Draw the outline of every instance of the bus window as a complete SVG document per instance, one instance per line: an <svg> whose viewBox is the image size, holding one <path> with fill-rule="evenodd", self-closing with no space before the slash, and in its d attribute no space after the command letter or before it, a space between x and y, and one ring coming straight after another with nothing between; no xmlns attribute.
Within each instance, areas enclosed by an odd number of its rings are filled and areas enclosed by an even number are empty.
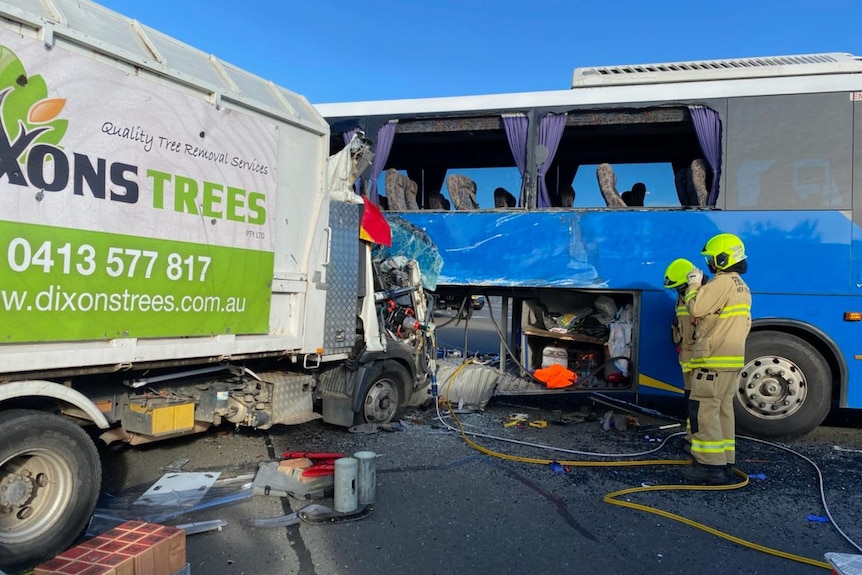
<svg viewBox="0 0 862 575"><path fill-rule="evenodd" d="M852 104L846 94L827 93L812 95L789 95L732 99L729 108L728 150L729 186L728 207L743 209L850 209L850 178L852 162Z"/></svg>
<svg viewBox="0 0 862 575"><path fill-rule="evenodd" d="M498 188L502 188L511 194L516 203L512 207L517 206L517 199L520 195L521 179L520 173L516 167L509 168L472 168L447 170L443 193L451 200L452 194L448 188L448 184L452 175L462 175L474 182L476 186L476 200L478 204L478 209L491 209L496 207L494 193ZM456 209L456 204L452 203L452 209Z"/></svg>
<svg viewBox="0 0 862 575"><path fill-rule="evenodd" d="M622 195L631 190L639 182L645 185L646 193L643 204L644 207L680 207L680 202L675 188L673 168L670 163L651 163L647 164L616 164L612 166L613 170L617 177L617 191ZM574 208L589 208L606 207L606 203L600 191L597 180L596 173L599 165L583 165L578 168L573 185L575 192Z"/></svg>

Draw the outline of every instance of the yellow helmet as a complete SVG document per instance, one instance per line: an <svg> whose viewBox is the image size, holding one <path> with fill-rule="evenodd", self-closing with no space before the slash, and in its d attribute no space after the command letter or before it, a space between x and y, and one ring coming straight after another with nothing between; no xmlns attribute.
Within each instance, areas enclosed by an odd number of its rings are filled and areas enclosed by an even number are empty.
<svg viewBox="0 0 862 575"><path fill-rule="evenodd" d="M687 276L695 267L693 263L685 259L677 259L670 263L665 272L664 283L664 288L678 288L688 283Z"/></svg>
<svg viewBox="0 0 862 575"><path fill-rule="evenodd" d="M743 243L740 238L735 235L728 233L721 233L711 238L706 244L701 252L706 258L707 263L719 270L725 270L734 265L746 259L745 248Z"/></svg>

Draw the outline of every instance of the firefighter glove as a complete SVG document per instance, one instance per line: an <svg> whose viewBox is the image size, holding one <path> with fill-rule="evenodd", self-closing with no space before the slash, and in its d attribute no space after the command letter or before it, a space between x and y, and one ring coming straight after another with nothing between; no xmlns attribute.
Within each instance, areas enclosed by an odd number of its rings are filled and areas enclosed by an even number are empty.
<svg viewBox="0 0 862 575"><path fill-rule="evenodd" d="M695 267L694 269L687 274L687 282L690 287L698 287L702 284L703 278L703 273L700 269Z"/></svg>

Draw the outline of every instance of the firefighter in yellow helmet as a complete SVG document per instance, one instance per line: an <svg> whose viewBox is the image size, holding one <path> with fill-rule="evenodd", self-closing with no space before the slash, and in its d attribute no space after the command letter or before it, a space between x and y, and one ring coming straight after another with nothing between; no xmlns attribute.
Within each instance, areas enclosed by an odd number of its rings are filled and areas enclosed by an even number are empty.
<svg viewBox="0 0 862 575"><path fill-rule="evenodd" d="M680 258L671 262L665 271L664 282L664 288L677 290L677 300L675 306L675 320L671 327L673 341L679 355L679 363L682 371L684 386L684 395L687 404L691 390L691 376L693 372L690 364L694 343L695 321L691 317L685 304L684 296L688 286L688 274L695 269L695 265L689 260ZM691 437L690 423L687 418L686 422L684 450L690 453Z"/></svg>
<svg viewBox="0 0 862 575"><path fill-rule="evenodd" d="M702 250L709 268L715 277L703 285L703 272L696 267L687 274L688 286L684 298L690 316L696 320L695 342L690 363L693 373L689 410L691 424L693 465L682 470L683 478L690 482L717 484L734 482L733 467L736 461L735 442L735 422L733 404L738 375L745 362L745 342L751 326L751 294L749 288L740 275L748 271L744 243L736 236L727 232L711 237Z"/></svg>

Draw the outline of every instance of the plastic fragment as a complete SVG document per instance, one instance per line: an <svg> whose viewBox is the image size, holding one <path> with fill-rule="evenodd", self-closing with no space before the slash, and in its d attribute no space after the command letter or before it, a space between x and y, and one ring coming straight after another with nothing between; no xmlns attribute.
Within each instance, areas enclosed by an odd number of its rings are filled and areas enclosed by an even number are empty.
<svg viewBox="0 0 862 575"><path fill-rule="evenodd" d="M765 480L766 478L765 474L761 473L756 473L752 474L748 474L749 479Z"/></svg>
<svg viewBox="0 0 862 575"><path fill-rule="evenodd" d="M806 520L810 522L823 523L827 523L830 521L827 517L811 514L807 516Z"/></svg>
<svg viewBox="0 0 862 575"><path fill-rule="evenodd" d="M564 467L559 463L555 461L552 461L549 465L550 469L556 473L560 474L564 474L566 471Z"/></svg>
<svg viewBox="0 0 862 575"><path fill-rule="evenodd" d="M242 523L245 526L259 528L273 528L294 525L300 523L300 513L306 513L315 514L332 512L332 509L326 506L317 504L310 504L297 511L281 516L265 518L256 518L243 520Z"/></svg>
<svg viewBox="0 0 862 575"><path fill-rule="evenodd" d="M176 527L185 531L186 535L191 535L216 530L220 530L227 525L226 521L220 519L218 520L214 520L195 522L177 525Z"/></svg>

